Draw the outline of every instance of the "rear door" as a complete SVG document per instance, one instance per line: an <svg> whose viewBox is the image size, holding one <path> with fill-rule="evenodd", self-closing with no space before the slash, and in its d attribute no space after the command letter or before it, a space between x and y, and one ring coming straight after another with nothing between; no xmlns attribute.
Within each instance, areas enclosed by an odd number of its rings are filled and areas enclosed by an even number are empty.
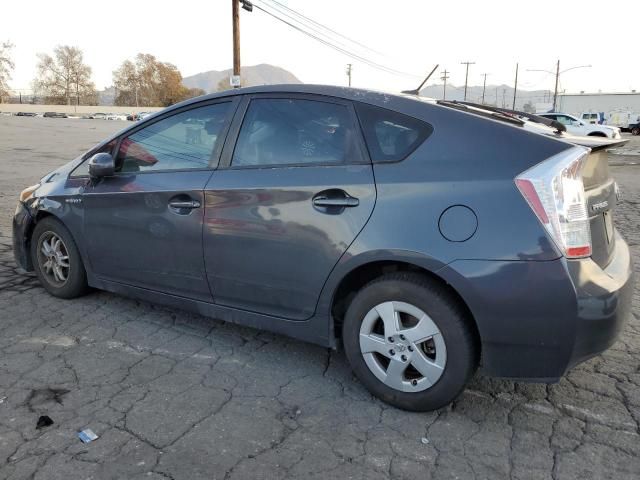
<svg viewBox="0 0 640 480"><path fill-rule="evenodd" d="M106 280L205 301L212 301L202 259L202 224L204 216L204 201L203 190L217 163L237 100L225 99L187 107L144 124L121 138L116 153L116 174L87 185L82 197L85 212L84 229L92 271L99 277Z"/></svg>
<svg viewBox="0 0 640 480"><path fill-rule="evenodd" d="M214 172L205 189L204 260L215 303L251 311L302 321L313 315L322 288L333 267L364 226L372 212L376 196L372 167L367 155L352 105L348 102L321 96L301 95L254 95L245 99L236 117L223 153L223 167Z"/></svg>

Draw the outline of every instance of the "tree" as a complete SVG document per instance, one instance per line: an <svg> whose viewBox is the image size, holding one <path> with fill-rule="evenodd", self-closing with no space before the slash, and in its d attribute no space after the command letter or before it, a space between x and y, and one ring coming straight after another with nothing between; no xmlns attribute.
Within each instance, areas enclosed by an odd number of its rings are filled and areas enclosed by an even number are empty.
<svg viewBox="0 0 640 480"><path fill-rule="evenodd" d="M73 97L77 103L93 104L97 103L97 94L95 86L91 80L91 67L84 64L82 51L77 47L64 45L55 47L53 57L47 54L39 54L38 74L34 83L42 93L47 103L71 105Z"/></svg>
<svg viewBox="0 0 640 480"><path fill-rule="evenodd" d="M11 79L11 73L14 68L14 64L11 57L11 51L14 45L8 41L0 44L0 103L2 103L4 97L10 96L8 81Z"/></svg>
<svg viewBox="0 0 640 480"><path fill-rule="evenodd" d="M203 95L204 91L200 89L189 89L182 84L182 75L175 65L157 60L153 55L139 53L134 60L125 60L119 68L113 72L113 80L117 93L114 104L124 106L168 106L194 96Z"/></svg>

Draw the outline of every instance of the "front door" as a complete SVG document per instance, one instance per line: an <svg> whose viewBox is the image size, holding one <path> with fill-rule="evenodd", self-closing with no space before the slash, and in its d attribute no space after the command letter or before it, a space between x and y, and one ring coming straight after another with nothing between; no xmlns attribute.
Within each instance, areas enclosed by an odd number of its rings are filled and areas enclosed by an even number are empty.
<svg viewBox="0 0 640 480"><path fill-rule="evenodd" d="M234 101L228 100L184 109L142 126L120 140L116 155L116 175L92 183L85 190L82 198L85 211L84 229L91 267L95 275L103 279L204 301L212 300L205 273L202 255L202 224L204 217L204 200L203 189L217 164L221 148L235 105Z"/></svg>
<svg viewBox="0 0 640 480"><path fill-rule="evenodd" d="M227 142L222 162L225 167L214 172L205 189L205 213L204 254L207 274L216 303L246 310L297 320L306 319L313 315L322 288L332 269L366 223L373 209L376 195L372 167L365 152L351 103L314 96L297 95L293 96L255 96L245 101L231 129L230 140L237 135L237 143Z"/></svg>

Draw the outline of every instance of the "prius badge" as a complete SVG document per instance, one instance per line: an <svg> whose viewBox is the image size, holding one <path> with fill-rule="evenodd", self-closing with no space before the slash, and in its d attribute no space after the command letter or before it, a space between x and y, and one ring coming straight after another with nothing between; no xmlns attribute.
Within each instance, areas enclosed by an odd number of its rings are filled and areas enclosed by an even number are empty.
<svg viewBox="0 0 640 480"><path fill-rule="evenodd" d="M595 203L591 207L594 212L599 212L599 211L607 209L609 205L607 200L601 202Z"/></svg>

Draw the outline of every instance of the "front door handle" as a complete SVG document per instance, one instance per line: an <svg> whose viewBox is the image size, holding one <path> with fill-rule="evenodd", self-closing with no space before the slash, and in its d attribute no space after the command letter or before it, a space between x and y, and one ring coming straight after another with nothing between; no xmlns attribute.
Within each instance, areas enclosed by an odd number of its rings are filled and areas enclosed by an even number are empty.
<svg viewBox="0 0 640 480"><path fill-rule="evenodd" d="M325 196L318 196L313 199L314 206L319 207L355 207L359 205L359 201L357 198L349 196L342 197L332 198Z"/></svg>
<svg viewBox="0 0 640 480"><path fill-rule="evenodd" d="M191 201L170 201L169 204L170 207L176 209L191 209L200 208L201 204L199 201L193 200L189 200Z"/></svg>

